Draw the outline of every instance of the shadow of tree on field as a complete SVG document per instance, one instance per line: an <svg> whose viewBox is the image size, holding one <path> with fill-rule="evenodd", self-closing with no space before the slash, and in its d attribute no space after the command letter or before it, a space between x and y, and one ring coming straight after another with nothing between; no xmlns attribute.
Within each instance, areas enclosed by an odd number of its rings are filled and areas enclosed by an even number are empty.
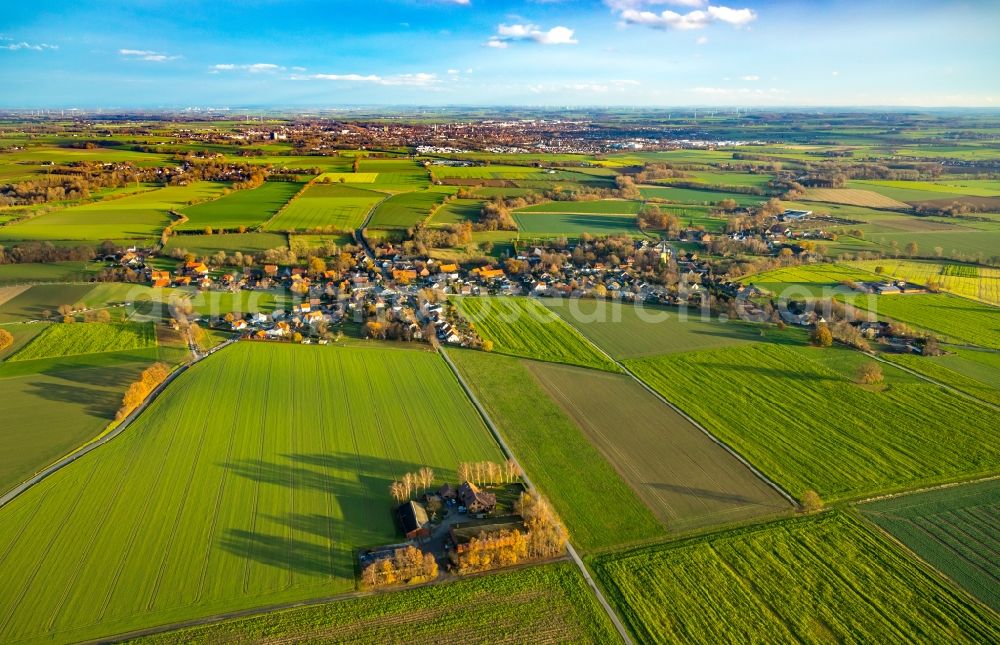
<svg viewBox="0 0 1000 645"><path fill-rule="evenodd" d="M221 549L239 557L251 559L257 563L303 574L320 576L331 575L342 575L353 576L353 566L350 549L336 546L329 547L322 544L293 539L284 536L256 533L241 529L228 529L220 540Z"/></svg>
<svg viewBox="0 0 1000 645"><path fill-rule="evenodd" d="M121 393L105 391L97 388L80 385L65 384L56 382L46 381L47 382L31 383L27 393L41 400L53 401L78 405L90 416L108 418L121 405Z"/></svg>

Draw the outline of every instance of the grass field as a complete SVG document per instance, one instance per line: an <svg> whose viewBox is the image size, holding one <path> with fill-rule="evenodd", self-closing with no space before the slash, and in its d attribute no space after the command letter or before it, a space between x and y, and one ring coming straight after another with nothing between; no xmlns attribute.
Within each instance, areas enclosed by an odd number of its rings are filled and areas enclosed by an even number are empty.
<svg viewBox="0 0 1000 645"><path fill-rule="evenodd" d="M253 253L288 246L288 241L284 235L272 233L246 233L242 234L184 235L172 235L163 249L163 254L168 254L175 249L181 248L198 256L209 256L221 251L231 254L237 251Z"/></svg>
<svg viewBox="0 0 1000 645"><path fill-rule="evenodd" d="M519 232L527 237L538 236L560 236L577 237L583 233L588 233L596 236L615 235L640 235L635 215L618 215L575 213L532 213L516 212L514 216Z"/></svg>
<svg viewBox="0 0 1000 645"><path fill-rule="evenodd" d="M442 203L446 193L433 190L418 191L402 193L389 198L380 204L373 214L369 225L374 228L409 228L426 220L434 207Z"/></svg>
<svg viewBox="0 0 1000 645"><path fill-rule="evenodd" d="M327 172L320 175L317 179L317 183L354 183L369 184L375 182L379 173L374 173L332 172Z"/></svg>
<svg viewBox="0 0 1000 645"><path fill-rule="evenodd" d="M68 261L70 262L46 263L29 263L0 265L0 284L20 284L38 282L84 282L90 279L99 269L99 265L84 262Z"/></svg>
<svg viewBox="0 0 1000 645"><path fill-rule="evenodd" d="M60 305L65 304L73 305L82 302L86 295L94 288L94 284L53 284L51 285L36 285L0 304L0 323L15 322L21 322L40 319L44 311L48 310L54 313Z"/></svg>
<svg viewBox="0 0 1000 645"><path fill-rule="evenodd" d="M853 262L849 264L866 271L874 271L875 267L880 266L884 268L884 276L897 278L924 285L931 279L936 280L942 289L954 294L983 301L995 305L1000 305L1000 268L955 263L912 260L898 260L885 258L881 260L872 260Z"/></svg>
<svg viewBox="0 0 1000 645"><path fill-rule="evenodd" d="M664 534L664 527L568 416L548 395L523 361L516 358L468 350L449 350L449 354L532 480L551 501L570 533L571 540L578 548L592 549L654 538Z"/></svg>
<svg viewBox="0 0 1000 645"><path fill-rule="evenodd" d="M68 356L83 354L125 351L156 346L156 339L153 324L115 323L75 323L50 325L30 343L7 360L12 361L24 361L44 358Z"/></svg>
<svg viewBox="0 0 1000 645"><path fill-rule="evenodd" d="M860 507L862 514L896 537L925 561L931 564L996 611L1000 612L1000 563L995 557L1000 547L1000 479L962 485L873 502Z"/></svg>
<svg viewBox="0 0 1000 645"><path fill-rule="evenodd" d="M611 199L607 200L577 201L558 201L546 202L518 209L517 213L564 213L575 214L636 215L639 211L641 203L636 201Z"/></svg>
<svg viewBox="0 0 1000 645"><path fill-rule="evenodd" d="M1 328L9 332L13 336L13 341L12 345L0 351L0 361L6 360L21 349L48 327L51 323L34 323L32 324L5 324ZM0 295L2 295L2 289L0 289Z"/></svg>
<svg viewBox="0 0 1000 645"><path fill-rule="evenodd" d="M0 363L0 413L4 421L0 425L0 442L5 447L0 452L0 491L4 491L101 432L113 419L126 388L150 362L156 360L158 349L111 354L95 354L62 358ZM15 346L31 340L33 333L45 329L44 325L17 325L7 328L15 334Z"/></svg>
<svg viewBox="0 0 1000 645"><path fill-rule="evenodd" d="M276 638L315 642L408 644L417 641L456 645L470 643L501 642L564 643L569 642L618 643L620 638L575 567L567 562L461 580L445 586L433 586L297 609L155 636L135 641L144 644L249 641L264 643Z"/></svg>
<svg viewBox="0 0 1000 645"><path fill-rule="evenodd" d="M454 199L444 204L435 211L430 221L431 226L441 227L468 222L476 222L480 217L483 200L475 199Z"/></svg>
<svg viewBox="0 0 1000 645"><path fill-rule="evenodd" d="M984 407L887 366L883 388L864 387L853 383L856 368L869 359L855 350L759 343L712 350L626 361L626 366L797 498L808 489L816 490L825 500L852 498L994 472L1000 464L1000 448L994 440L993 413Z"/></svg>
<svg viewBox="0 0 1000 645"><path fill-rule="evenodd" d="M939 199L951 199L963 197L963 191L956 189L946 190L943 186L931 187L935 186L929 182L891 181L851 181L847 183L849 189L868 191L874 192L894 201L909 203L917 203L924 201Z"/></svg>
<svg viewBox="0 0 1000 645"><path fill-rule="evenodd" d="M195 312L202 315L219 316L230 312L253 313L260 311L267 313L277 308L290 307L291 299L286 293L259 290L221 291L203 291L192 287L176 288L172 287L154 288L147 285L120 283L102 283L93 287L81 301L90 308L131 303L120 310L122 314L139 321L151 320L158 321L172 316L170 308L179 299L189 300ZM118 310L112 310L112 317L118 316Z"/></svg>
<svg viewBox="0 0 1000 645"><path fill-rule="evenodd" d="M719 445L628 376L547 363L529 363L528 368L548 394L576 424L667 528L675 532L740 521L792 510L789 502Z"/></svg>
<svg viewBox="0 0 1000 645"><path fill-rule="evenodd" d="M473 323L481 339L494 342L493 351L511 355L613 371L619 371L616 366L590 346L580 334L553 314L536 300L511 297L460 297L452 300L463 317Z"/></svg>
<svg viewBox="0 0 1000 645"><path fill-rule="evenodd" d="M869 208L902 209L908 208L908 204L875 191L855 188L809 188L799 199L803 201L816 201L865 207Z"/></svg>
<svg viewBox="0 0 1000 645"><path fill-rule="evenodd" d="M397 540L387 484L407 472L427 464L436 470L438 483L451 478L459 460L502 459L498 448L439 355L425 351L242 343L215 355L180 377L124 435L43 481L0 511L0 605L8 609L0 620L0 639L7 643L56 636L60 640L76 640L230 610L337 593L354 588L354 547Z"/></svg>
<svg viewBox="0 0 1000 645"><path fill-rule="evenodd" d="M995 642L1000 636L995 616L971 603L919 567L876 534L841 512L765 525L719 535L598 558L593 567L637 642L675 643L698 642L854 642L907 643L916 637L927 642L972 643Z"/></svg>
<svg viewBox="0 0 1000 645"><path fill-rule="evenodd" d="M371 208L386 196L382 193L340 184L313 184L301 195L290 203L275 217L267 222L264 229L274 231L285 230L289 231L331 228L338 230L352 230L360 226Z"/></svg>
<svg viewBox="0 0 1000 645"><path fill-rule="evenodd" d="M881 318L889 318L933 332L955 343L976 345L992 349L1000 349L1000 308L946 294L908 294L904 295L870 296L841 296L840 298L857 306L875 313Z"/></svg>
<svg viewBox="0 0 1000 645"><path fill-rule="evenodd" d="M302 188L303 183L275 181L265 183L255 189L235 191L216 200L181 209L189 221L175 226L178 231L200 231L207 227L214 229L236 230L241 225L249 228L259 226L270 218L280 209Z"/></svg>
<svg viewBox="0 0 1000 645"><path fill-rule="evenodd" d="M560 299L540 299L543 304L617 360L699 350L760 341L763 334L774 342L787 336L797 338L794 331L782 332L759 325L736 320L724 322L701 315L700 310L685 311L674 308L643 306L594 300Z"/></svg>
<svg viewBox="0 0 1000 645"><path fill-rule="evenodd" d="M713 205L725 199L731 199L741 206L755 205L767 201L767 197L736 193L708 190L700 190L687 188L660 186L655 187L649 186L642 186L639 191L644 199L660 199L680 204Z"/></svg>
<svg viewBox="0 0 1000 645"><path fill-rule="evenodd" d="M793 299L831 297L837 293L853 293L852 289L841 285L842 282L882 282L884 278L863 269L835 264L810 264L812 265L791 266L743 278L742 281L767 291L783 299Z"/></svg>
<svg viewBox="0 0 1000 645"><path fill-rule="evenodd" d="M960 350L957 352L935 357L906 354L884 353L884 358L965 393L996 405L1000 406L1000 354L967 350Z"/></svg>
<svg viewBox="0 0 1000 645"><path fill-rule="evenodd" d="M91 203L50 212L28 220L0 228L0 240L36 240L55 239L99 242L105 240L146 239L159 237L160 231L171 221L167 211L182 209L192 202L208 200L220 196L226 184L209 182L196 182L186 186L170 186L117 199Z"/></svg>
<svg viewBox="0 0 1000 645"><path fill-rule="evenodd" d="M411 191L426 188L430 184L427 170L419 162L403 159L361 159L359 170L363 173L373 173L378 174L372 187L376 190L392 193Z"/></svg>

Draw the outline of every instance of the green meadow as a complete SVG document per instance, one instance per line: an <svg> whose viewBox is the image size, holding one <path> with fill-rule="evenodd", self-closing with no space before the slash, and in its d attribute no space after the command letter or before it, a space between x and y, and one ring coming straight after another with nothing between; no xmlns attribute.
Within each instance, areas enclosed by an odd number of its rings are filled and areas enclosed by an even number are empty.
<svg viewBox="0 0 1000 645"><path fill-rule="evenodd" d="M336 594L354 589L354 548L397 541L388 487L391 481L426 464L436 470L436 485L451 480L459 460L502 460L500 451L446 365L436 353L416 350L240 343L216 354L181 376L121 437L47 478L0 510L0 577L8 582L0 592L0 638L5 642L87 639L226 611ZM229 384L223 394L217 384Z"/></svg>
<svg viewBox="0 0 1000 645"><path fill-rule="evenodd" d="M180 209L189 220L174 227L179 231L201 231L206 228L230 230L234 230L242 226L250 228L259 226L271 217L280 209L302 188L303 184L298 182L269 181L254 189L234 191L215 200Z"/></svg>

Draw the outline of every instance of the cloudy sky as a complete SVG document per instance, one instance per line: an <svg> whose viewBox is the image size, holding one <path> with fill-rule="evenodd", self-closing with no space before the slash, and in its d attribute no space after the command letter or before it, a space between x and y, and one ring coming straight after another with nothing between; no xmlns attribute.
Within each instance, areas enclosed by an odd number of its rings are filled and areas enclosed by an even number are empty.
<svg viewBox="0 0 1000 645"><path fill-rule="evenodd" d="M0 107L162 107L406 105L866 106L1000 106L1000 2L861 0L792 2L757 0L608 0L336 0L301 2L294 0L131 0L127 2L49 0L11 3L0 26Z"/></svg>

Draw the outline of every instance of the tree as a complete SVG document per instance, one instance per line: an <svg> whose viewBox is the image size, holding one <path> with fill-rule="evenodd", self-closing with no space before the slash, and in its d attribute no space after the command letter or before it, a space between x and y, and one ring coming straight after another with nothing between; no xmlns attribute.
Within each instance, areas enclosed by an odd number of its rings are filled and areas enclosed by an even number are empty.
<svg viewBox="0 0 1000 645"><path fill-rule="evenodd" d="M883 371L880 364L873 361L869 361L859 366L857 372L857 383L870 385L879 384L884 381Z"/></svg>
<svg viewBox="0 0 1000 645"><path fill-rule="evenodd" d="M488 339L482 340L482 347L483 351L488 352L492 352L494 348L494 344L492 340Z"/></svg>
<svg viewBox="0 0 1000 645"><path fill-rule="evenodd" d="M468 462L460 462L457 468L457 476L460 483L462 483L470 480L471 476L471 470L470 466Z"/></svg>
<svg viewBox="0 0 1000 645"><path fill-rule="evenodd" d="M389 485L390 493L394 500L398 503L402 503L406 498L404 488L402 483L398 481L394 481Z"/></svg>
<svg viewBox="0 0 1000 645"><path fill-rule="evenodd" d="M75 317L70 315L68 315L63 317L62 322L66 324L74 323L75 321Z"/></svg>
<svg viewBox="0 0 1000 645"><path fill-rule="evenodd" d="M295 332L292 337L292 341L296 343L301 343L303 340L303 336L300 332Z"/></svg>
<svg viewBox="0 0 1000 645"><path fill-rule="evenodd" d="M803 511L811 513L821 510L823 506L823 502L817 492L813 490L807 490L802 495L801 500Z"/></svg>
<svg viewBox="0 0 1000 645"><path fill-rule="evenodd" d="M912 242L907 243L904 249L905 253L910 257L916 256L918 252L918 244L914 241L910 241Z"/></svg>
<svg viewBox="0 0 1000 645"><path fill-rule="evenodd" d="M12 334L5 329L0 329L0 352L12 346L14 340Z"/></svg>
<svg viewBox="0 0 1000 645"><path fill-rule="evenodd" d="M426 491L432 484L434 480L434 471L430 468L425 466L418 471L418 475L422 490Z"/></svg>
<svg viewBox="0 0 1000 645"><path fill-rule="evenodd" d="M816 346L823 347L831 347L833 340L833 336L828 326L824 323L818 323L815 327L811 335L811 340Z"/></svg>

